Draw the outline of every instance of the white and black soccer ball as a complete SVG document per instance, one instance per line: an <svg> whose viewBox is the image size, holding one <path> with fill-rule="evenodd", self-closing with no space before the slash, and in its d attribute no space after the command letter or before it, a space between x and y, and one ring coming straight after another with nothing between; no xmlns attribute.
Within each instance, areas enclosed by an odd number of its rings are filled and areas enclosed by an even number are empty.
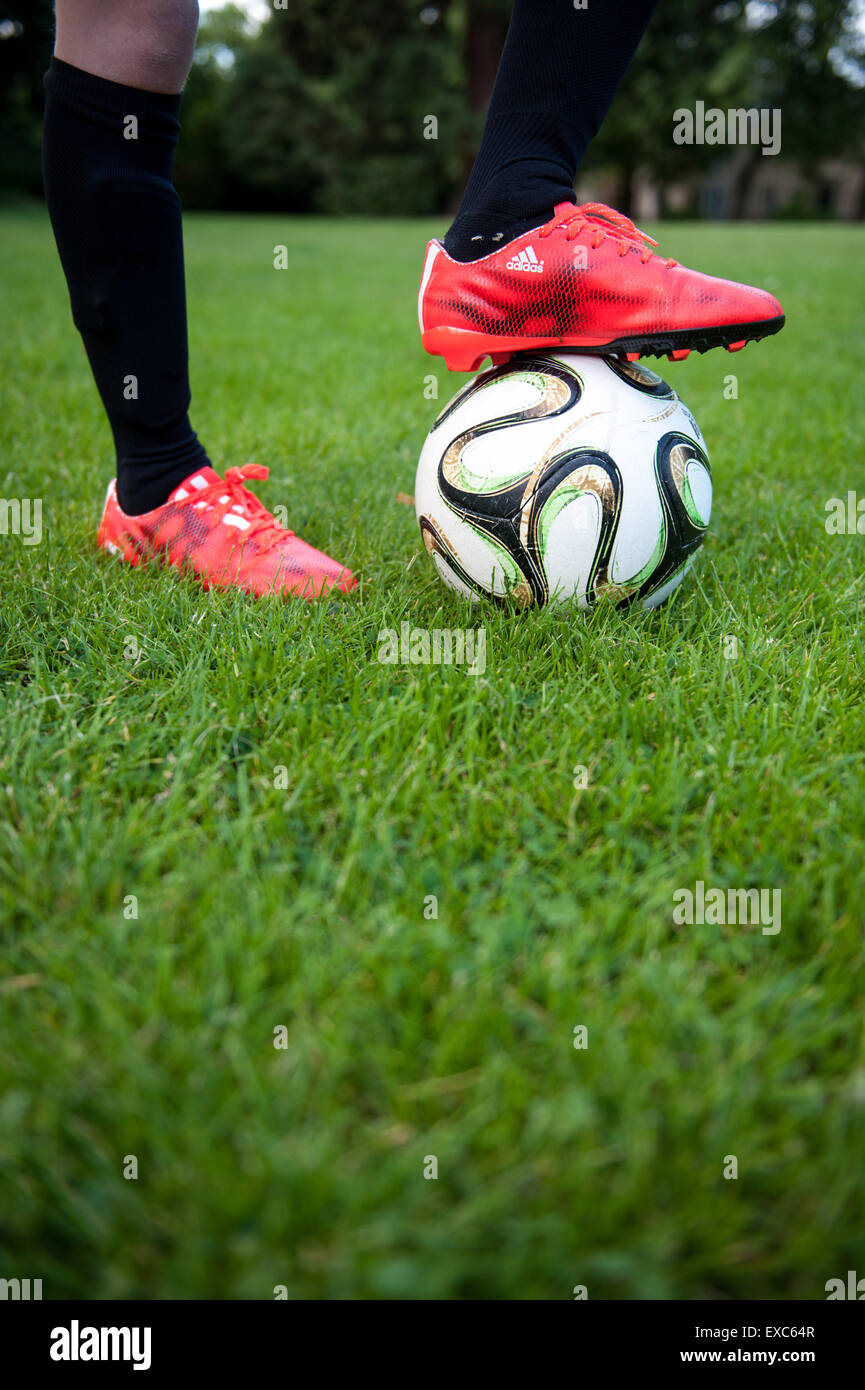
<svg viewBox="0 0 865 1390"><path fill-rule="evenodd" d="M526 607L570 599L585 608L605 598L621 605L658 606L679 586L707 532L712 504L711 468L705 442L693 416L666 382L641 364L620 358L546 352L524 354L474 377L445 407L428 435L417 467L416 510L424 542L443 581L469 597L513 598Z"/></svg>

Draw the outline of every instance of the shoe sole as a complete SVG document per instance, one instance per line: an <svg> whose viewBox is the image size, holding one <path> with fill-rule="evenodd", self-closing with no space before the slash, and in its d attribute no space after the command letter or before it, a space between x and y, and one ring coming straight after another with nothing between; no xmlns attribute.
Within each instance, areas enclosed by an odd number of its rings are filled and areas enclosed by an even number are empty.
<svg viewBox="0 0 865 1390"><path fill-rule="evenodd" d="M596 338L498 337L455 327L437 327L426 330L422 336L423 346L430 354L443 356L449 371L476 371L488 355L496 366L505 363L516 353L540 349L573 351L593 355L621 355L632 361L644 356L667 357L671 360L683 360L692 351L702 353L720 346L733 353L751 342L776 334L785 324L785 315L756 322L667 331L660 333L631 335L610 340L600 340Z"/></svg>

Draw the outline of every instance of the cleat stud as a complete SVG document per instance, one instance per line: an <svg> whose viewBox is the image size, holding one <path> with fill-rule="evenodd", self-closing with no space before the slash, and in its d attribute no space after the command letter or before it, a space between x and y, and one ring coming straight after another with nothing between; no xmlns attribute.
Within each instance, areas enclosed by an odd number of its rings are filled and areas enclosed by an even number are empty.
<svg viewBox="0 0 865 1390"><path fill-rule="evenodd" d="M667 354L669 361L676 361L684 360L690 355L690 348L685 348L683 349L677 349L673 350Z"/></svg>
<svg viewBox="0 0 865 1390"><path fill-rule="evenodd" d="M483 361L483 357L470 359L463 356L451 356L445 358L445 363L448 370L452 372L461 373L472 373L477 371Z"/></svg>
<svg viewBox="0 0 865 1390"><path fill-rule="evenodd" d="M626 355L626 360L629 362L634 362L638 361L640 356L639 352L627 352Z"/></svg>
<svg viewBox="0 0 865 1390"><path fill-rule="evenodd" d="M730 352L735 352L740 350L745 347L747 340L743 340L733 343L727 344L727 350Z"/></svg>

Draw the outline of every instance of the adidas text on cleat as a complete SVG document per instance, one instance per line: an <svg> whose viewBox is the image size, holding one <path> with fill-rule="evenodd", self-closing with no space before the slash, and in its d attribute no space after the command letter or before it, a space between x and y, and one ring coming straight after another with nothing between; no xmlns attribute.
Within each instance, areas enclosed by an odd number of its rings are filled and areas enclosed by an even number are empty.
<svg viewBox="0 0 865 1390"><path fill-rule="evenodd" d="M254 595L298 596L312 600L335 590L346 592L357 584L351 572L280 525L257 497L244 486L245 479L266 479L269 470L254 463L228 469L224 480L211 467L203 467L175 488L164 505L141 515L126 515L119 506L114 480L109 485L97 544L135 566L147 558L160 558L180 570L195 575L205 587L237 588Z"/></svg>
<svg viewBox="0 0 865 1390"><path fill-rule="evenodd" d="M439 240L428 244L418 299L418 316L423 345L431 353L443 356L450 370L473 371L487 355L497 364L519 351L567 347L590 353L681 358L721 345L735 352L747 342L774 334L785 324L781 304L766 291L690 270L651 251L656 244L627 218L604 204L558 204L552 219L480 259L464 263L453 260Z"/></svg>
<svg viewBox="0 0 865 1390"><path fill-rule="evenodd" d="M516 256L506 262L506 268L539 274L543 273L544 267L544 261L539 261L533 247L531 245L521 250Z"/></svg>

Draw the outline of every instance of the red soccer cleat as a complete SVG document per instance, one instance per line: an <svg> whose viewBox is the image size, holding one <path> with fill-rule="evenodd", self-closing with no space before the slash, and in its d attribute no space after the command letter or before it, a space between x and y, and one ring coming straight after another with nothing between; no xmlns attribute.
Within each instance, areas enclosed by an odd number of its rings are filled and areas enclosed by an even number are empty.
<svg viewBox="0 0 865 1390"><path fill-rule="evenodd" d="M269 469L254 463L229 469L224 480L210 467L199 469L173 491L164 505L141 515L128 516L120 508L113 479L109 486L97 543L133 565L160 556L177 569L195 574L206 587L236 587L255 595L274 594L319 598L333 589L345 592L355 587L356 579L347 569L282 527L259 499L242 485L246 478L267 478Z"/></svg>
<svg viewBox="0 0 865 1390"><path fill-rule="evenodd" d="M657 243L636 228L630 219L600 203L561 203L548 223L517 237L502 248L470 263L454 262L439 241L429 242L418 299L418 319L426 351L443 356L450 370L474 371L488 354L496 364L523 350L568 347L591 353L686 357L689 351L724 346L731 350L778 331L785 324L781 304L768 292L690 270L651 252Z"/></svg>

